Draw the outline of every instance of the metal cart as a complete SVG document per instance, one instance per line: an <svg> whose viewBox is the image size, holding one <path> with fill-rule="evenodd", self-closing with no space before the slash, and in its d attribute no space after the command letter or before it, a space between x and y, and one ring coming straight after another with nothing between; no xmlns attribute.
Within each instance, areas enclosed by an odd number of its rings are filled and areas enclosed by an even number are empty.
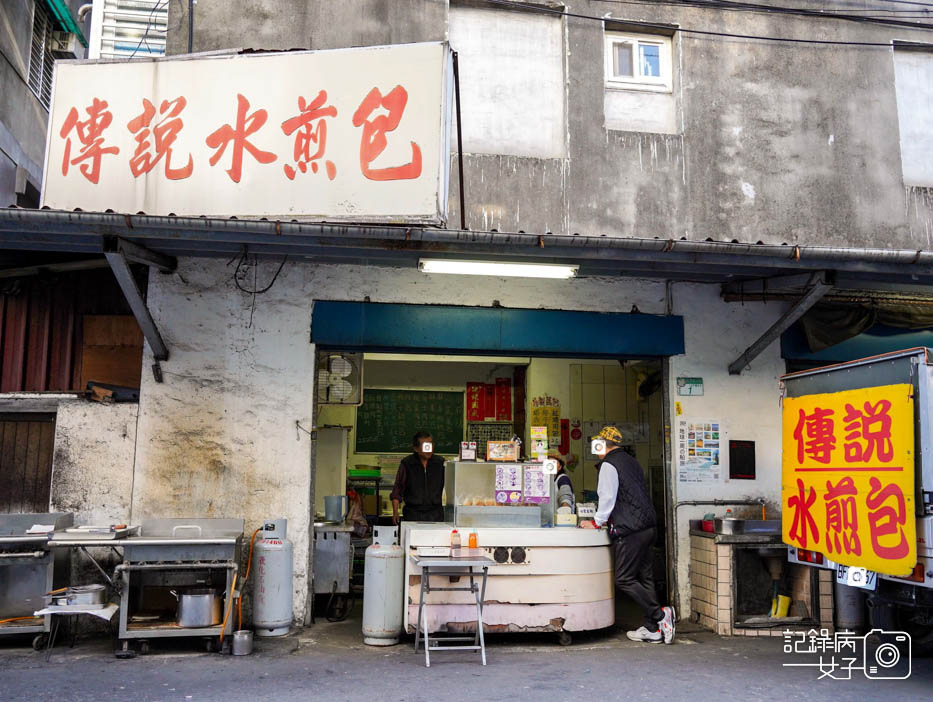
<svg viewBox="0 0 933 702"><path fill-rule="evenodd" d="M56 530L62 530L73 525L73 513L22 513L0 515L0 620L14 620L0 624L0 635L17 635L34 634L33 647L38 651L46 645L51 627L50 615L34 618L33 613L44 608L46 593L66 582L70 574L70 559L68 553L53 552L49 548L49 533L26 534L33 525L51 526Z"/></svg>
<svg viewBox="0 0 933 702"><path fill-rule="evenodd" d="M99 547L123 549L123 562L116 567L112 578L105 575L120 595L120 611L118 637L122 645L116 652L117 657L130 658L136 654L129 642L136 641L140 654L149 652L149 639L172 637L204 637L207 650L215 650L220 634L231 634L235 624L231 612L233 605L233 577L237 573L240 547L244 526L243 519L150 519L142 521L138 535L122 539L97 541L56 539L53 546L79 548L90 557L87 547ZM224 594L223 618L226 623L207 627L181 627L175 622L176 601L171 591L188 587L213 587Z"/></svg>

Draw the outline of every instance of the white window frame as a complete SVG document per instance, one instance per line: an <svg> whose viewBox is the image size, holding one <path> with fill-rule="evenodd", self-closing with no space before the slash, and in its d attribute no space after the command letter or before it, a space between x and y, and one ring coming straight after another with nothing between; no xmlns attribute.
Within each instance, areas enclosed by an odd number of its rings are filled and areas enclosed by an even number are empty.
<svg viewBox="0 0 933 702"><path fill-rule="evenodd" d="M673 89L672 48L672 38L664 35L636 34L606 30L604 51L605 63L605 87L609 89L630 90L671 93ZM614 47L621 43L628 43L633 45L633 76L622 76L614 75L613 62ZM659 62L661 74L659 77L642 75L639 59L639 46L659 46Z"/></svg>

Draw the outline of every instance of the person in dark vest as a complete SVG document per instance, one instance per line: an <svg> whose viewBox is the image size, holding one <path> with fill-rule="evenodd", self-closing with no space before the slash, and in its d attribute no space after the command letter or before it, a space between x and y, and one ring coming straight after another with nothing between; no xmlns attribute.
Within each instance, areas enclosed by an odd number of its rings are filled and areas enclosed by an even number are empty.
<svg viewBox="0 0 933 702"><path fill-rule="evenodd" d="M632 598L643 610L645 624L637 630L627 632L627 637L634 641L671 644L675 631L675 613L673 607L660 607L654 585L652 562L652 548L656 535L656 516L642 467L635 458L620 448L623 438L617 427L606 426L593 438L592 451L602 460L598 465L598 505L594 520L580 524L586 528L601 528L608 524L614 555L614 574L617 589Z"/></svg>
<svg viewBox="0 0 933 702"><path fill-rule="evenodd" d="M414 435L412 443L414 452L400 461L393 490L390 496L393 508L393 523L397 525L399 521L399 503L404 502L402 518L407 521L427 522L444 520L444 508L442 502L445 478L445 463L443 458L433 453L433 439L430 433L422 431Z"/></svg>

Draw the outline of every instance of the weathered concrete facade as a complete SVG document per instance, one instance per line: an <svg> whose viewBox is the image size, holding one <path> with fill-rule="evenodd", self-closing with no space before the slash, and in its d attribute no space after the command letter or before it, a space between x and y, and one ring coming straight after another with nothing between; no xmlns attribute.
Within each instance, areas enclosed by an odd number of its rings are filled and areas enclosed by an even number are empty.
<svg viewBox="0 0 933 702"><path fill-rule="evenodd" d="M746 35L877 43L889 46L828 46L713 37L680 32L674 35L674 92L680 129L673 135L606 129L604 117L604 28L598 21L553 17L564 33L565 108L567 113L566 156L555 159L468 152L465 159L467 225L470 229L664 238L820 245L912 248L926 241L933 217L929 202L929 182L905 191L901 166L892 40L929 42L930 32L828 19L649 5L608 6L596 0L562 3L568 12L609 18L606 29L638 21ZM436 0L351 0L339 3L313 0L249 3L203 0L196 7L194 50L326 48L446 39L465 7L499 15L541 17L494 5ZM187 45L187 21L180 6L171 6L168 53L183 53ZM451 223L459 222L456 169L451 187ZM463 83L471 81L471 64L461 64ZM529 131L536 129L536 116L527 114Z"/></svg>
<svg viewBox="0 0 933 702"><path fill-rule="evenodd" d="M163 365L164 383L156 383L151 373L144 373L134 443L132 406L89 406L84 402L62 408L57 435L53 506L72 509L87 520L136 522L147 516L229 516L246 518L248 533L270 517L285 516L289 521L289 537L295 544L295 616L299 622L306 616L310 539L312 442L295 424L310 427L314 392L314 347L310 342L314 300L336 300L489 306L504 299L513 307L615 312L636 305L644 313L663 314L666 309L664 283L648 280L596 278L561 281L485 278L463 281L398 269L289 263L270 292L253 299L236 289L224 261L182 260L177 274L151 277L148 303L173 355ZM685 315L686 355L670 359L670 394L674 397L673 378L698 374L706 379L706 396L680 399L685 413L692 417L714 417L727 424L732 435L759 441L759 478L754 482L672 486L674 500L766 498L771 505L780 501L780 417L777 402L777 376L784 370L777 345L768 350L740 377L727 375L724 359L735 357L786 308L782 303L731 305L720 301L714 286L685 284L673 286L673 313ZM708 510L700 506L679 509L677 548L687 554L686 521ZM677 559L682 601L688 602L686 569L689 558ZM268 262L261 265L260 276L275 272ZM147 348L144 368L153 362Z"/></svg>

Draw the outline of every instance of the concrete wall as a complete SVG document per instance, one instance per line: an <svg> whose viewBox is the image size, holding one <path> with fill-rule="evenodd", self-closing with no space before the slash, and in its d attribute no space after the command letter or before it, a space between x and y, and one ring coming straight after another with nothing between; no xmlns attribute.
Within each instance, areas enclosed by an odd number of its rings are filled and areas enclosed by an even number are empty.
<svg viewBox="0 0 933 702"><path fill-rule="evenodd" d="M83 400L61 401L57 411L53 464L51 505L53 510L75 512L75 524L109 524L130 523L132 519L132 499L138 406L133 403L108 404L94 403Z"/></svg>
<svg viewBox="0 0 933 702"><path fill-rule="evenodd" d="M529 99L509 107L496 135L481 125L495 126L495 115L477 117L483 138L476 149L468 139L465 180L467 223L473 229L500 229L619 236L690 238L750 242L899 247L914 247L924 230L907 212L901 164L893 51L885 48L806 45L681 34L674 38L675 135L644 132L640 120L632 119L628 127L612 103L606 116L603 27L599 22L562 18L566 82L566 156L557 158L549 147L537 153L503 147L495 154L476 153L508 137L516 110L526 109L527 131L536 134L553 122L540 118ZM542 16L468 3L423 0L287 0L280 2L201 0L196 9L196 51L246 46L255 48L332 47L464 37L470 27L523 26L531 33ZM570 12L609 17L616 22L645 21L734 33L799 38L827 37L852 42L928 41L928 33L861 23L647 4L610 6L596 0L576 0L563 4ZM477 104L483 83L483 60L469 61L466 50L462 72L465 116L491 107ZM183 5L170 4L169 52L182 52L188 35ZM505 87L511 79L517 91L535 79L533 62L515 62L498 79ZM453 197L450 222L459 220L459 205Z"/></svg>

